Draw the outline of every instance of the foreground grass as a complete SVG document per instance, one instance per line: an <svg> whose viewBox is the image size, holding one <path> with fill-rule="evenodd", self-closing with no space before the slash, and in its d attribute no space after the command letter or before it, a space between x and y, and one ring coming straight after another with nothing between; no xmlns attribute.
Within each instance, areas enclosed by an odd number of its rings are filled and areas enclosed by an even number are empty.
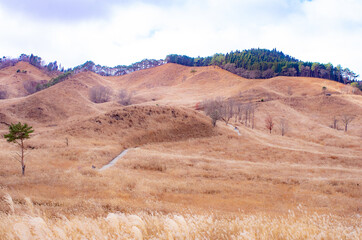
<svg viewBox="0 0 362 240"><path fill-rule="evenodd" d="M22 213L14 211L15 206L9 194L4 199L10 210L6 213L0 213L0 239L362 239L362 225L360 215L352 218L342 218L332 215L324 215L307 213L300 208L295 212L291 211L286 215L274 217L263 214L248 215L240 214L233 216L219 216L212 213L208 214L168 214L140 212L133 214L119 212L115 213L109 213L106 217L64 216L57 218L48 218L32 205L31 199L25 198L26 208Z"/></svg>

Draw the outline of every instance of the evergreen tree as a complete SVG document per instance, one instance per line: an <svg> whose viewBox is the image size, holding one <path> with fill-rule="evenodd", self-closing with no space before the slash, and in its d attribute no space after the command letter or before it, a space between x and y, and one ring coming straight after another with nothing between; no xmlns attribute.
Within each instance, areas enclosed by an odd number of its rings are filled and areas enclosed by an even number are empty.
<svg viewBox="0 0 362 240"><path fill-rule="evenodd" d="M166 62L175 63L188 66L204 66L217 65L233 73L246 78L267 78L284 75L287 76L294 76L313 77L329 79L345 83L355 80L359 76L348 69L344 69L339 65L335 68L331 63L323 64L316 62L304 62L287 55L282 52L275 49L271 50L263 49L257 49L253 49L240 51L238 50L230 52L226 54L216 54L212 56L204 58L200 57L194 58L174 54L166 56Z"/></svg>
<svg viewBox="0 0 362 240"><path fill-rule="evenodd" d="M34 132L34 131L31 126L29 126L25 123L24 125L19 122L20 123L14 124L12 123L9 127L9 133L3 136L8 140L6 141L16 143L20 146L21 150L21 154L19 154L20 159L18 159L21 165L22 169L22 173L23 177L25 174L25 170L26 164L25 166L24 151L24 140L30 138L30 134Z"/></svg>

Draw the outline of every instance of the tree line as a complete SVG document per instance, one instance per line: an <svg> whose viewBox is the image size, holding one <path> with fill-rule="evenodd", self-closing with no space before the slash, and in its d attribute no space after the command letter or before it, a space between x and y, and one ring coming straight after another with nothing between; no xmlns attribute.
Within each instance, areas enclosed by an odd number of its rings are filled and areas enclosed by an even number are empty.
<svg viewBox="0 0 362 240"><path fill-rule="evenodd" d="M226 54L217 54L207 57L199 57L195 58L184 55L171 54L166 56L165 60L150 60L146 59L140 62L127 66L117 66L113 68L97 65L90 61L76 67L65 70L57 61L51 62L47 64L39 56L22 54L17 58L10 58L6 57L0 58L0 69L7 67L12 66L21 61L29 62L32 65L49 72L55 72L59 73L72 72L76 73L83 70L89 70L105 76L121 75L142 69L161 65L165 63L175 63L187 66L218 66L241 77L253 79L270 78L277 76L293 76L312 77L328 79L340 82L345 84L354 82L356 87L362 90L362 82L356 80L359 76L348 68L342 68L340 65L334 66L330 63L324 64L316 62L304 62L283 53L275 49L271 50L263 49L254 49L239 51L232 51Z"/></svg>
<svg viewBox="0 0 362 240"><path fill-rule="evenodd" d="M13 58L5 57L0 58L0 69L7 68L5 67L13 66L19 62L21 61L26 62L40 69L47 70L45 71L52 72L64 72L65 70L60 64L58 65L57 61L51 62L47 64L43 61L41 57L32 54L30 55L22 54L17 58ZM68 71L71 69L66 70Z"/></svg>
<svg viewBox="0 0 362 240"><path fill-rule="evenodd" d="M228 71L245 78L259 79L262 78L271 78L277 76L295 76L312 77L328 79L340 82L346 84L357 80L359 76L348 68L342 68L340 65L334 66L330 63L324 64L316 62L304 62L285 54L282 52L275 49L271 50L263 49L254 49L239 51L239 50L224 54L217 54L207 57L200 57L194 58L183 55L171 54L166 57L166 62L171 63L175 63L187 66L218 66Z"/></svg>

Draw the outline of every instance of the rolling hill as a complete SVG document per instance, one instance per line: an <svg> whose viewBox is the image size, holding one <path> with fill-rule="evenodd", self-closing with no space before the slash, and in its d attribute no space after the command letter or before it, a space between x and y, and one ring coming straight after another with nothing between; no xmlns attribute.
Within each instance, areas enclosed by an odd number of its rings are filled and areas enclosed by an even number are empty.
<svg viewBox="0 0 362 240"><path fill-rule="evenodd" d="M25 94L23 82L29 80L51 80L49 76L26 63L21 62L14 66L0 70L0 85L7 87L9 98L0 100L0 135L7 133L7 124L20 121L29 123L35 130L32 138L26 141L28 166L26 176L20 179L20 168L12 158L18 146L7 143L4 139L0 141L0 178L1 194L9 193L15 201L15 213L28 211L24 197L30 197L36 208L50 219L62 219L83 216L98 220L109 213L119 212L151 216L155 212L162 214L199 215L205 214L216 219L232 219L243 216L261 216L275 217L286 216L290 210L297 212L296 216L316 216L327 214L347 228L350 224L357 228L361 227L356 214L361 214L362 132L362 96L351 92L349 88L338 82L318 78L281 76L268 79L246 79L215 66L201 67L189 67L170 63L120 76L101 76L89 71L77 73L60 83L33 94ZM213 128L210 118L200 111L203 100L216 98L231 99L245 107L251 104L255 107L254 125L231 118L229 126L220 120ZM98 84L112 89L110 102L96 104L90 100L89 90ZM123 89L133 93L133 105L123 106L118 103L118 93ZM125 149L131 149L114 167L102 172L97 171ZM265 126L265 120L269 115L274 119L274 125L271 135ZM348 126L348 131L344 132L343 119L345 115L354 117ZM281 136L280 123L283 118L288 124L285 136ZM0 201L0 211L9 212L8 205ZM335 117L337 121L337 129L331 128ZM26 70L28 73L16 73L17 69ZM152 234L152 227L142 234ZM318 222L325 218L316 217ZM333 229L331 222L328 229Z"/></svg>

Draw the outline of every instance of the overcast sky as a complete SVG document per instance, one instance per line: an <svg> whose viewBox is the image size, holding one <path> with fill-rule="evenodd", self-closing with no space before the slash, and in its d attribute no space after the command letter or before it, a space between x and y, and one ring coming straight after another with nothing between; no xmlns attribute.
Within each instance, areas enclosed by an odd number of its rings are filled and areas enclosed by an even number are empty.
<svg viewBox="0 0 362 240"><path fill-rule="evenodd" d="M255 48L276 49L304 61L317 61L323 63L341 64L344 68L348 67L358 74L362 74L362 0L196 0L88 0L0 0L0 56L18 57L22 53L38 55L48 62L56 60L66 67L74 67L90 59L98 64L110 66L127 65L141 60L145 58L164 59L167 54L177 53L193 57L208 56L218 53Z"/></svg>

